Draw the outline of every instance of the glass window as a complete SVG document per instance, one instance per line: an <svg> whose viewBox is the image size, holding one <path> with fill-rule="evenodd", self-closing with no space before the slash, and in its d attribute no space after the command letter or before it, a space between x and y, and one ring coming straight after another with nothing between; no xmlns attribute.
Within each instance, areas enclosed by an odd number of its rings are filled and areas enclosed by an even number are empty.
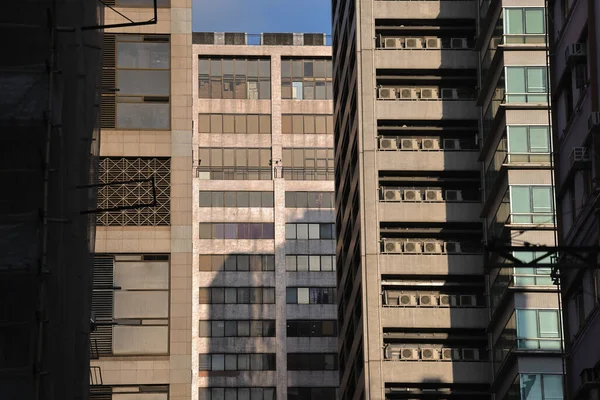
<svg viewBox="0 0 600 400"><path fill-rule="evenodd" d="M199 60L199 97L203 98L246 99L266 99L270 98L270 60L266 59L260 59L201 57ZM210 75L210 80L206 78Z"/></svg>
<svg viewBox="0 0 600 400"><path fill-rule="evenodd" d="M210 337L211 335L211 322L209 321L200 321L199 326L199 336L202 337Z"/></svg>
<svg viewBox="0 0 600 400"><path fill-rule="evenodd" d="M214 371L221 371L225 369L224 355L222 354L213 354L211 358L211 370Z"/></svg>
<svg viewBox="0 0 600 400"><path fill-rule="evenodd" d="M297 288L298 294L298 304L310 304L309 297L309 288Z"/></svg>
<svg viewBox="0 0 600 400"><path fill-rule="evenodd" d="M289 304L297 304L297 289L295 288L287 288L286 291L286 303Z"/></svg>
<svg viewBox="0 0 600 400"><path fill-rule="evenodd" d="M250 321L238 321L237 324L237 332L238 336L243 337L251 336L250 335Z"/></svg>
<svg viewBox="0 0 600 400"><path fill-rule="evenodd" d="M286 224L285 227L285 238L288 239L292 239L292 240L297 238L296 231L296 225L292 224Z"/></svg>
<svg viewBox="0 0 600 400"><path fill-rule="evenodd" d="M224 330L225 326L224 321L212 321L211 330L212 328L212 336L215 337L222 337L226 334Z"/></svg>
<svg viewBox="0 0 600 400"><path fill-rule="evenodd" d="M330 67L331 63L329 60L317 59L309 59L299 60L295 60L282 60L282 74L281 78L282 94L283 99L309 100L318 99L332 99L332 93L326 89L332 84Z"/></svg>

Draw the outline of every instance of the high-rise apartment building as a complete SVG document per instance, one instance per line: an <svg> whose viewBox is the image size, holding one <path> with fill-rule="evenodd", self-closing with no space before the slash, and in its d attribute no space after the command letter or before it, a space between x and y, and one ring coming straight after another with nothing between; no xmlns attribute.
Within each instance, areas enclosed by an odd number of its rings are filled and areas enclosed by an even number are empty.
<svg viewBox="0 0 600 400"><path fill-rule="evenodd" d="M558 295L548 269L525 269L511 265L512 254L500 256L500 247L526 244L554 244L554 219L544 14L543 1L525 6L507 1L337 1L333 1L333 39L338 256L340 399L452 398L497 399L562 398L561 336ZM518 252L517 263L534 260L536 253Z"/></svg>
<svg viewBox="0 0 600 400"><path fill-rule="evenodd" d="M98 213L92 306L96 328L91 337L92 376L90 399L137 400L189 400L191 395L192 231L192 198L191 33L191 0L158 0L157 23L106 29L104 35L101 110L101 134L99 178L98 208L111 211ZM154 15L153 2L144 0L113 0L110 4L120 13L136 21L150 21ZM119 14L111 11L106 13L106 24L128 23Z"/></svg>
<svg viewBox="0 0 600 400"><path fill-rule="evenodd" d="M328 400L335 398L338 385L335 256L332 90L331 48L323 34L259 34L202 32L193 34L193 116L194 120L193 245L192 399Z"/></svg>
<svg viewBox="0 0 600 400"><path fill-rule="evenodd" d="M589 0L574 1L550 1L548 11L550 35L552 105L554 129L557 215L559 244L575 251L574 256L564 258L563 262L571 266L560 269L560 274L566 357L566 394L570 400L597 398L600 385L600 318L598 314L600 299L600 273L598 266L597 253L582 250L581 246L598 246L600 228L596 210L599 199L598 177L600 176L598 158L600 142L598 136L600 129L600 91L599 76L600 6L597 1Z"/></svg>
<svg viewBox="0 0 600 400"><path fill-rule="evenodd" d="M563 399L562 332L558 289L550 275L555 256L550 252L524 248L531 246L555 246L555 207L552 164L551 115L549 109L546 14L544 0L537 0L525 3L504 0L480 2L477 47L480 59L478 104L481 108L480 160L483 164L483 201L484 235L487 251L484 263L486 269L490 318L488 329L493 373L491 392L498 399Z"/></svg>

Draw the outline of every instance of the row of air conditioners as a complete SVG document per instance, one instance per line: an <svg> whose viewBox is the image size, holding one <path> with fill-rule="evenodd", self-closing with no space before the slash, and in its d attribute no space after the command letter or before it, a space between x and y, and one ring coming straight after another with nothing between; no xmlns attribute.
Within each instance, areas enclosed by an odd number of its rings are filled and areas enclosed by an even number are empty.
<svg viewBox="0 0 600 400"><path fill-rule="evenodd" d="M382 100L399 99L459 99L458 89L454 88L419 88L421 89L414 88L400 87L398 88L382 87L378 89L378 99Z"/></svg>
<svg viewBox="0 0 600 400"><path fill-rule="evenodd" d="M446 348L430 348L426 347L420 348L403 348L396 350L392 350L389 346L385 346L385 358L391 360L417 360L434 361L438 360L447 361L455 361L459 360L466 361L476 361L480 360L479 349L467 348L460 349Z"/></svg>
<svg viewBox="0 0 600 400"><path fill-rule="evenodd" d="M447 253L452 254L461 253L461 247L459 242L419 241L405 241L397 239L383 239L383 245L384 253L390 253L395 254L399 253L414 254L440 254Z"/></svg>
<svg viewBox="0 0 600 400"><path fill-rule="evenodd" d="M381 137L379 140L380 150L399 150L397 149L406 150L440 150L440 139L434 138L414 139L416 138L403 138L398 142L397 138L391 138ZM460 140L458 139L443 139L443 150L461 150Z"/></svg>
<svg viewBox="0 0 600 400"><path fill-rule="evenodd" d="M383 189L383 197L384 201L396 201L415 202L430 201L434 202L451 201L462 201L463 199L461 190L445 190L445 196L442 196L442 189L428 189L423 191L414 189L407 189L403 190L397 189Z"/></svg>
<svg viewBox="0 0 600 400"><path fill-rule="evenodd" d="M382 39L382 44L384 48L389 49L442 49L442 40L436 37L414 38L410 37L406 38L400 37L387 37ZM450 38L450 49L469 49L467 38Z"/></svg>
<svg viewBox="0 0 600 400"><path fill-rule="evenodd" d="M477 307L477 297L474 295L454 295L442 294L438 295L430 294L422 294L418 295L412 294L401 294L397 297L392 297L386 294L387 301L386 305L391 305L389 299L391 298L398 299L398 305L408 307L412 306L431 307Z"/></svg>

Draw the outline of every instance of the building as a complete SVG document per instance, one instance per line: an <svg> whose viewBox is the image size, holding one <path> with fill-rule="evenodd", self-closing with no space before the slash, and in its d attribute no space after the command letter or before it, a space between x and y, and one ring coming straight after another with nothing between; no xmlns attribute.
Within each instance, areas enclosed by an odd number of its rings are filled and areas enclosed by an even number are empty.
<svg viewBox="0 0 600 400"><path fill-rule="evenodd" d="M91 335L92 377L89 399L138 400L189 400L191 395L192 231L192 198L191 33L191 0L158 0L155 23L148 24L155 16L154 2L143 0L114 0L109 3L119 12L107 11L105 24L124 24L104 31L101 110L101 140L98 179L101 186L98 191L98 209L107 211L97 213L96 250L92 307L95 330ZM138 24L132 25L117 13L123 14Z"/></svg>
<svg viewBox="0 0 600 400"><path fill-rule="evenodd" d="M561 338L558 295L548 268L524 269L509 260L526 263L539 256L534 252L501 253L501 246L554 245L554 219L544 9L543 1L522 6L506 1L444 1L423 3L408 1L333 1L334 100L338 245L337 249L340 386L340 399L463 398L562 398Z"/></svg>
<svg viewBox="0 0 600 400"><path fill-rule="evenodd" d="M487 399L491 374L486 328L488 323L483 258L478 140L479 116L476 97L478 58L474 50L477 21L475 2L351 1L333 1L334 116L335 125L338 291L340 399Z"/></svg>
<svg viewBox="0 0 600 400"><path fill-rule="evenodd" d="M600 335L600 318L597 313L600 300L600 274L595 256L576 247L585 246L598 246L599 224L596 210L599 196L597 179L599 175L597 155L599 151L598 133L600 129L598 64L600 32L597 26L600 15L600 8L597 1L550 1L548 6L551 64L553 133L555 146L555 170L559 245L573 248L582 259L567 257L564 262L574 267L560 269L566 358L566 393L569 399L585 399L597 397L599 384L591 382L600 380L600 347L597 339ZM583 263L587 268L579 269L577 265Z"/></svg>
<svg viewBox="0 0 600 400"><path fill-rule="evenodd" d="M103 8L99 2L50 0L0 4L0 32L3 36L2 51L7 55L0 60L0 179L0 323L0 398L8 400L86 399L90 372L89 353L89 329L94 231L94 218L85 212L94 209L99 130L97 109L102 37Z"/></svg>
<svg viewBox="0 0 600 400"><path fill-rule="evenodd" d="M485 263L490 313L489 331L493 374L491 392L498 398L563 398L562 335L558 289L550 275L555 256L551 251L526 249L527 246L556 246L555 211L552 164L551 116L549 108L547 41L545 2L541 0L524 3L502 0L482 3L479 8L479 26L476 46L480 56L478 104L481 108L481 147L480 160L483 164L483 207L481 215L485 222L485 241L487 248ZM532 263L536 265L514 265Z"/></svg>
<svg viewBox="0 0 600 400"><path fill-rule="evenodd" d="M210 32L193 34L193 99L195 175L193 189L193 257L192 398L261 399L334 399L338 382L335 266L335 236L333 204L333 134L331 49L324 34L265 33L258 35Z"/></svg>

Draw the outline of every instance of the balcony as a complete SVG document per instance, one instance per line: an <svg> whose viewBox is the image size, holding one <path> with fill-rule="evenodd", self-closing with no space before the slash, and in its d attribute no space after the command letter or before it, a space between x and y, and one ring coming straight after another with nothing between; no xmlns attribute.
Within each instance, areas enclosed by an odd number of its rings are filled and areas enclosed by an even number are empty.
<svg viewBox="0 0 600 400"><path fill-rule="evenodd" d="M379 202L379 220L383 222L478 222L481 205L479 202L447 202L443 201L437 202Z"/></svg>
<svg viewBox="0 0 600 400"><path fill-rule="evenodd" d="M451 1L418 1L420 2L399 0L397 1L374 1L374 18L385 19L391 18L400 19L474 19L476 16L476 9L474 1L465 0Z"/></svg>
<svg viewBox="0 0 600 400"><path fill-rule="evenodd" d="M385 382L397 382L400 378L402 382L417 383L430 382L443 383L488 383L490 374L490 366L488 362L453 362L431 361L385 361L383 372L383 378Z"/></svg>
<svg viewBox="0 0 600 400"><path fill-rule="evenodd" d="M381 69L456 69L477 68L477 53L471 49L396 49L382 48L375 51L375 60L376 68Z"/></svg>
<svg viewBox="0 0 600 400"><path fill-rule="evenodd" d="M486 327L488 314L486 307L401 307L386 307L382 307L381 316L381 320L382 326L388 327L419 328L447 328L451 326L459 326L462 328L477 328L481 329Z"/></svg>
<svg viewBox="0 0 600 400"><path fill-rule="evenodd" d="M379 170L384 170L433 171L451 170L458 171L476 171L479 169L478 156L478 151L474 150L448 151L441 150L433 151L410 151L399 150L395 151L380 151L377 155L377 164ZM405 102L393 102L402 104ZM393 118L401 118L399 115ZM389 104L388 101L383 103Z"/></svg>

